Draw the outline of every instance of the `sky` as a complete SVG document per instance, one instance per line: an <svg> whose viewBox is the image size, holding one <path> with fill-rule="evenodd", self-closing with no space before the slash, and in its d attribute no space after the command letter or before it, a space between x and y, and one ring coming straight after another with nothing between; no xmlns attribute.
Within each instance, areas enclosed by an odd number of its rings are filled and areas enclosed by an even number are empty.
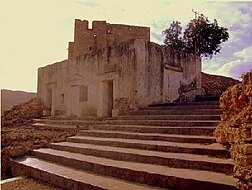
<svg viewBox="0 0 252 190"><path fill-rule="evenodd" d="M37 69L46 65L67 59L67 50L69 41L73 41L74 21L76 19L89 20L90 24L94 20L105 20L109 23L146 26L150 27L151 33L151 41L162 44L164 37L161 32L168 27L173 20L179 20L184 28L190 20L194 18L194 14L192 10L202 13L208 17L210 21L217 19L219 25L227 28L230 35L228 42L223 43L222 48L220 53L211 59L202 59L202 68L203 72L232 77L240 80L241 75L251 70L252 66L252 1L206 1L178 0L174 1L170 0L1 0L0 11L0 62L1 66L0 71L0 88L4 89L21 90L31 92L36 92L37 88Z"/></svg>

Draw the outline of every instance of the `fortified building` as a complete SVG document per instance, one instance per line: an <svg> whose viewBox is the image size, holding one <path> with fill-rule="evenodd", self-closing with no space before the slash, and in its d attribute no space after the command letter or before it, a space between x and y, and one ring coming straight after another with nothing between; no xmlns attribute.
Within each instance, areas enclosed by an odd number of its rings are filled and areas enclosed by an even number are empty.
<svg viewBox="0 0 252 190"><path fill-rule="evenodd" d="M116 24L110 24L105 21L92 21L92 28L88 28L88 21L82 20L75 20L74 38L74 42L69 42L68 53L68 59L38 69L38 95L44 102L46 106L43 115L60 116L74 118L82 118L90 116L99 117L109 117L127 114L131 110L136 110L140 108L155 104L190 102L194 100L195 96L201 94L201 61L200 57L184 52L171 49L165 46L150 42L150 28L135 26Z"/></svg>

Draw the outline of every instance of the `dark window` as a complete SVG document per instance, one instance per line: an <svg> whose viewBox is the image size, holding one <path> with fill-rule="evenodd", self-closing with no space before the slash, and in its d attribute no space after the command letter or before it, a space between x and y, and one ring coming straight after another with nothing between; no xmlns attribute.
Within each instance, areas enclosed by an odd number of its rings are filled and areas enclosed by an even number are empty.
<svg viewBox="0 0 252 190"><path fill-rule="evenodd" d="M62 93L61 96L61 103L64 104L64 93Z"/></svg>

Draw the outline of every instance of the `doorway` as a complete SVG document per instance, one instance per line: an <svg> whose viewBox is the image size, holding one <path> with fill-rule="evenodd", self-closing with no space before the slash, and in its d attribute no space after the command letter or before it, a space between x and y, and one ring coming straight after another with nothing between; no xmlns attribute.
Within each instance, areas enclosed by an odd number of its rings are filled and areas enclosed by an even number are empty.
<svg viewBox="0 0 252 190"><path fill-rule="evenodd" d="M71 86L70 95L70 110L71 116L74 116L75 117L79 116L79 86Z"/></svg>
<svg viewBox="0 0 252 190"><path fill-rule="evenodd" d="M105 96L103 98L104 102L103 100L104 108L104 116L107 117L112 117L113 103L113 81L111 80L107 81L105 81L104 84L104 91L103 95Z"/></svg>
<svg viewBox="0 0 252 190"><path fill-rule="evenodd" d="M46 94L46 109L44 115L47 116L51 116L52 114L51 115L52 109L52 89L47 89Z"/></svg>

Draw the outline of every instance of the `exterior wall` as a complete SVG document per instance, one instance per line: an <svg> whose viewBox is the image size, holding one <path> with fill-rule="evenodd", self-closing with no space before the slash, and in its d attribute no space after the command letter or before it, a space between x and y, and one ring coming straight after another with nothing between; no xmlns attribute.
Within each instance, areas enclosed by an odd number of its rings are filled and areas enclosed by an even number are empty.
<svg viewBox="0 0 252 190"><path fill-rule="evenodd" d="M37 93L40 98L44 101L46 108L44 111L44 115L53 115L57 114L58 110L59 111L63 112L60 114L65 114L66 110L66 95L67 88L64 83L65 80L66 82L67 71L67 67L68 61L66 60L61 62L60 62L41 68L38 69L38 86ZM64 97L62 97L62 94L64 94Z"/></svg>
<svg viewBox="0 0 252 190"><path fill-rule="evenodd" d="M179 91L183 75L182 69L166 65L167 66L165 66L163 83L164 87L164 91L163 95L164 95L163 99L164 103L172 103L177 100L180 95Z"/></svg>
<svg viewBox="0 0 252 190"><path fill-rule="evenodd" d="M137 46L136 55L137 53L137 68L138 66L137 75L137 101L138 107L144 107L153 104L173 103L174 102L182 103L184 101L193 101L194 98L201 93L201 59L191 54L179 51L174 50L164 46L161 46L152 42L145 42L141 41L138 43L145 43Z"/></svg>
<svg viewBox="0 0 252 190"><path fill-rule="evenodd" d="M153 104L157 104L190 101L200 92L201 84L201 63L200 59L190 54L178 51L150 42L149 39L150 33L149 28L123 25L119 25L109 24L104 21L94 21L92 29L88 29L88 21L84 21L76 20L74 42L69 42L69 58L67 60L43 67L38 69L38 94L42 99L47 107L44 111L44 115L71 117L85 117L89 116L100 117L108 117L126 114L129 110L133 110Z"/></svg>
<svg viewBox="0 0 252 190"><path fill-rule="evenodd" d="M112 93L113 97L112 102L113 108L112 113L117 114L121 111L134 107L134 104L130 103L133 99L135 89L134 88L135 59L134 58L134 41L122 43L112 48L99 49L96 53L92 52L82 55L74 62L65 61L44 67L39 69L38 80L38 95L45 101L47 108L47 114L56 115L63 115L72 117L77 116L77 117L94 116L104 117L109 116L108 112L109 106L108 100ZM87 88L87 101L80 101L80 87L83 86ZM48 90L52 91L52 104L51 107L47 97ZM110 84L113 88L109 94L107 91ZM62 94L64 94L64 103L61 102L62 98Z"/></svg>

